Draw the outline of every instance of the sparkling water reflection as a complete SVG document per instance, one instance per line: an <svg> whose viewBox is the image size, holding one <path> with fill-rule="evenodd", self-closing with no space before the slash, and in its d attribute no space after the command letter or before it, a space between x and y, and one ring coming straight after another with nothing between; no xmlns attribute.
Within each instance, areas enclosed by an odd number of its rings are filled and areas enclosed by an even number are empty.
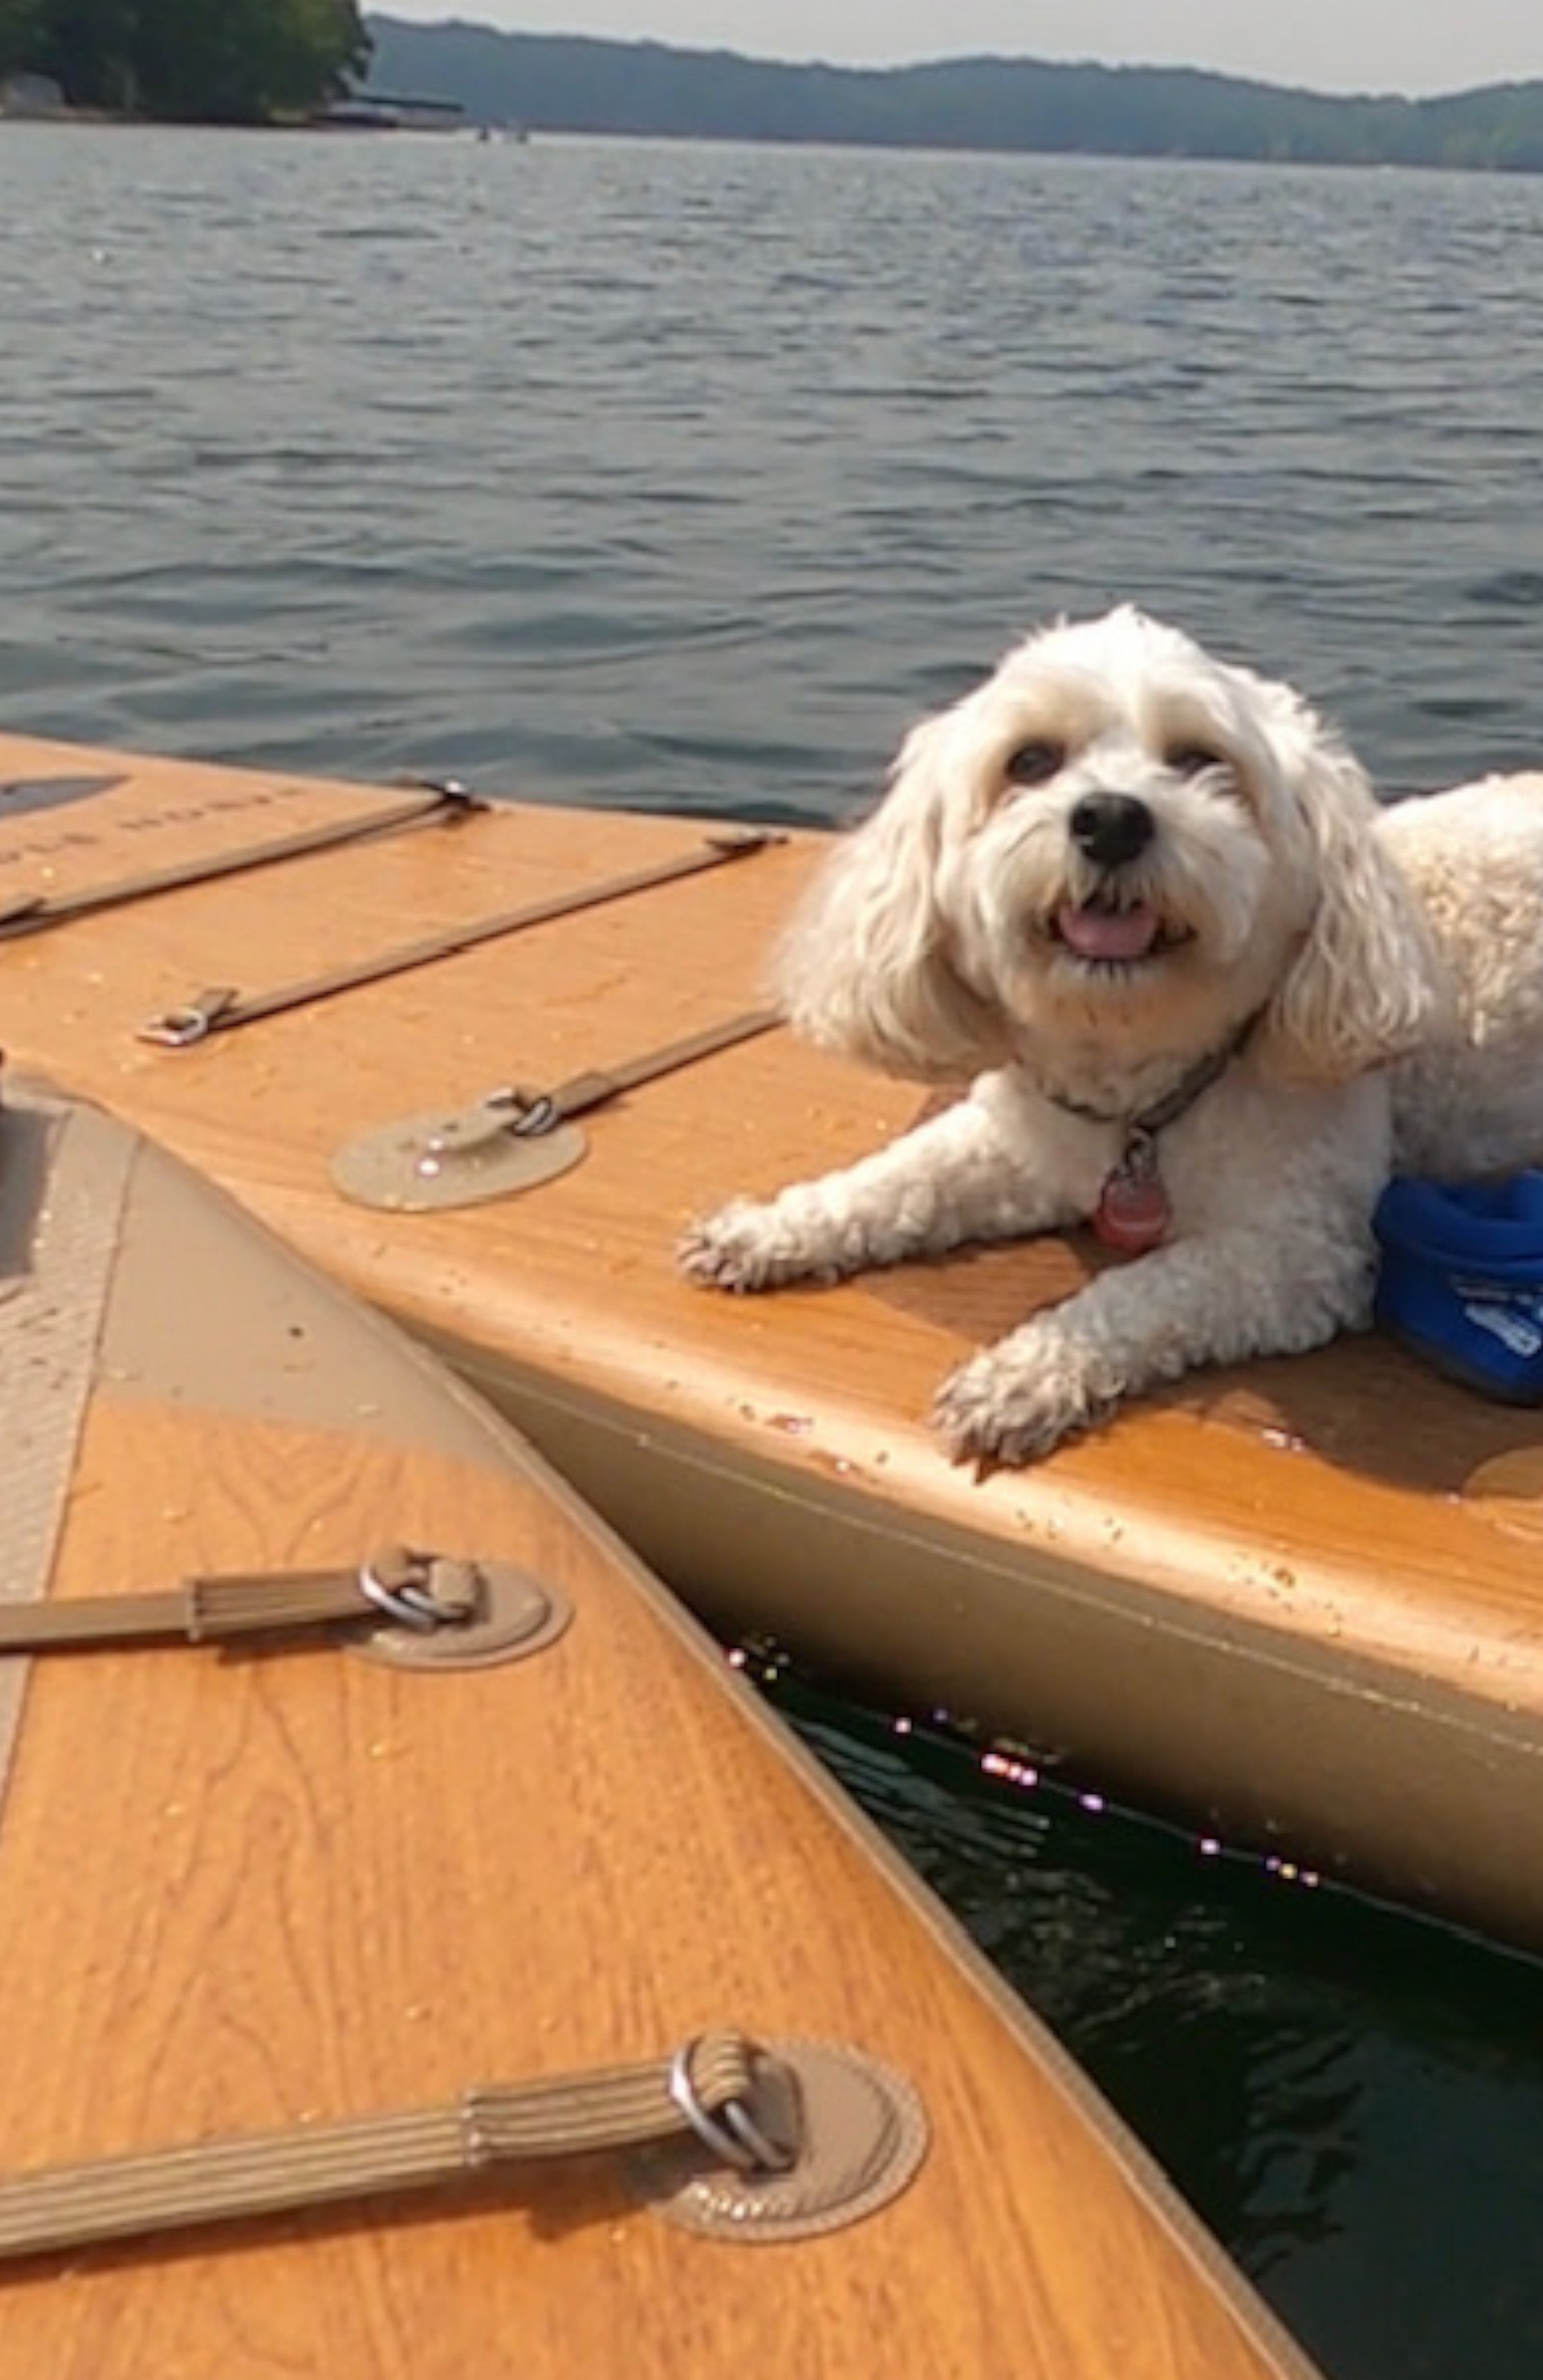
<svg viewBox="0 0 1543 2380"><path fill-rule="evenodd" d="M1543 2179L1543 1969L1116 1810L1018 1755L1016 1784L999 1761L942 1729L858 1715L773 1663L757 1665L772 1698L1100 2082L1334 2380L1448 2380L1481 2369L1488 2380L1526 2380L1543 2367L1543 2294L1537 2278L1536 2240Z"/></svg>

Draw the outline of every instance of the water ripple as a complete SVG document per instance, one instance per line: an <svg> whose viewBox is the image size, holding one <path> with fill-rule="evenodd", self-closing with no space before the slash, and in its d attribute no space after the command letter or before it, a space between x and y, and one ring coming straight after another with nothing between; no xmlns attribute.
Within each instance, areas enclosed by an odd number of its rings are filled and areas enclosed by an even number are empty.
<svg viewBox="0 0 1543 2380"><path fill-rule="evenodd" d="M1391 784L1429 784L1543 750L1528 503L1543 397L1543 285L1517 266L1543 239L1543 185L1456 177L554 142L245 140L211 134L85 134L15 126L0 145L10 277L0 379L0 557L10 599L0 640L0 716L20 726L363 771L436 750L542 797L735 807L775 795L803 816L836 816L919 709L973 677L1034 619L1131 595L1314 692Z"/></svg>

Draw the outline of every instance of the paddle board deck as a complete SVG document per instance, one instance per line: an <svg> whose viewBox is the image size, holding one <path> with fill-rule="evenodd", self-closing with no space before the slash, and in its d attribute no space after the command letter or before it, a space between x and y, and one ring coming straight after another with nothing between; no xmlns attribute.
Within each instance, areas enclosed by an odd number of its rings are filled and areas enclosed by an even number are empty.
<svg viewBox="0 0 1543 2380"><path fill-rule="evenodd" d="M765 1630L863 1688L1009 1729L1196 1824L1519 1941L1543 1945L1543 1447L1537 1420L1458 1392L1375 1336L1308 1356L1196 1375L1030 1469L982 1480L950 1465L922 1420L939 1379L966 1354L1076 1283L1093 1258L1081 1244L1051 1239L748 1300L695 1291L675 1275L673 1245L694 1212L853 1160L916 1120L923 1096L765 1031L609 1099L583 1117L583 1160L539 1185L449 1212L379 1212L339 1193L337 1152L400 1119L474 1111L492 1090L535 1092L639 1060L748 1016L764 997L765 954L825 839L800 832L720 865L701 864L715 821L507 804L115 907L0 943L0 1011L10 1045L164 1137L316 1260L455 1357L720 1630ZM378 817L395 793L6 738L0 755L0 904L61 895L265 839ZM464 936L471 948L267 1014L271 997L423 941ZM205 991L265 1013L179 1049L136 1038L149 1018L213 1013ZM674 866L689 871L644 890L607 887Z"/></svg>
<svg viewBox="0 0 1543 2380"><path fill-rule="evenodd" d="M7 1437L5 1638L100 1621L99 1597L140 1624L168 1581L196 1576L202 1629L281 1593L275 1572L391 1580L383 1538L470 1568L490 1612L428 1639L370 1607L336 1630L195 1644L109 1642L0 1656L0 1878L8 2042L0 2139L0 2264L8 2369L62 2380L156 2374L604 2375L711 2380L741 2368L843 2377L862 2369L973 2380L1001 2360L1046 2380L1312 2380L1306 2363L1083 2079L661 1588L522 1443L423 1353L317 1276L185 1168L96 1110L14 1085L0 1113L0 1394ZM749 2028L808 2088L788 2175L744 2180L701 2147L680 2168L589 2158L505 2169L489 2161L498 2083L520 2086L642 2063L723 2029ZM204 2219L215 2182L197 2168L180 2228L8 2261L18 2242L126 2198L119 2157L292 2131L286 2165L334 2156L334 2127L414 2108L443 2109L468 2172L455 2182L222 2223ZM523 1636L522 1597L547 1610ZM882 2121L863 2131L876 2077Z"/></svg>

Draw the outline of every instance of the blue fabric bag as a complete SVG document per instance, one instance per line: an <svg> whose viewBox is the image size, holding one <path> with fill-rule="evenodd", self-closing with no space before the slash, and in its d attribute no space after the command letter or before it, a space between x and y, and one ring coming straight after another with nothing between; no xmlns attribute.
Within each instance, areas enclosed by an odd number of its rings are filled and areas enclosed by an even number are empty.
<svg viewBox="0 0 1543 2380"><path fill-rule="evenodd" d="M1376 1303L1377 1318L1386 1329L1453 1378L1484 1394L1518 1404L1543 1402L1543 1172L1529 1170L1500 1181L1453 1186L1399 1177L1384 1192L1373 1219L1382 1257Z"/></svg>

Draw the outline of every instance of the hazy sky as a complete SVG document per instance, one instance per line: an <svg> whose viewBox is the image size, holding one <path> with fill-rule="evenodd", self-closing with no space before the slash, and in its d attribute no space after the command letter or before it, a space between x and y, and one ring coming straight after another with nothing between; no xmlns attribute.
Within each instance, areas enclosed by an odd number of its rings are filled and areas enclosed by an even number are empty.
<svg viewBox="0 0 1543 2380"><path fill-rule="evenodd" d="M982 53L1117 63L1186 64L1323 90L1399 91L1417 94L1509 79L1543 79L1543 12L1534 13L1535 0L371 0L383 13L430 22L452 17L515 30L586 32L625 39L655 38L684 46L728 48L760 56L875 64Z"/></svg>

